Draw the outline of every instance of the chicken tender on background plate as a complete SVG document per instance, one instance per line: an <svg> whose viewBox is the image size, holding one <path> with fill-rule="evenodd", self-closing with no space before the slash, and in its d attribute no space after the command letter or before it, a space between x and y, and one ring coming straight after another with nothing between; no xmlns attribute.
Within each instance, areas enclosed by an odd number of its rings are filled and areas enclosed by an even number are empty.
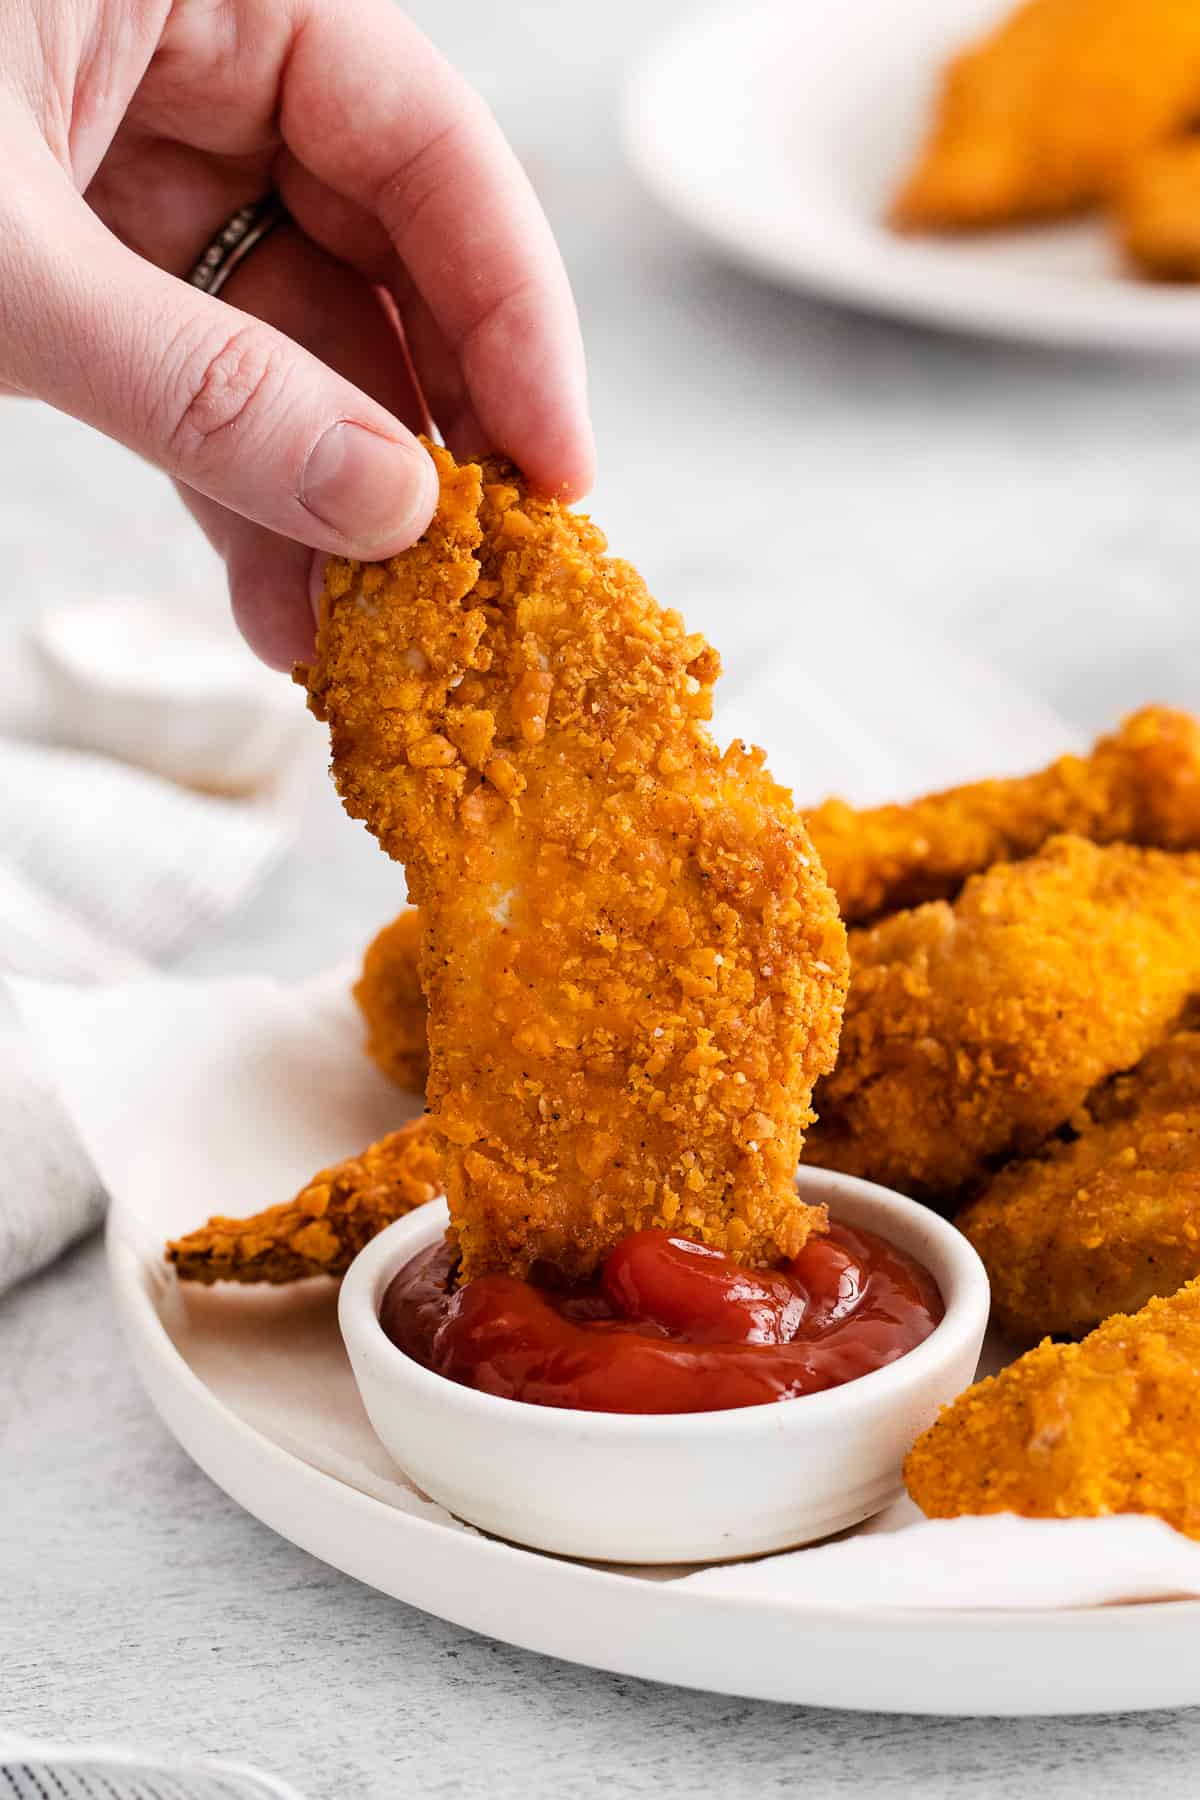
<svg viewBox="0 0 1200 1800"><path fill-rule="evenodd" d="M999 1374L968 1389L917 1442L906 1461L905 1478L910 1495L930 1518L1006 1512L1033 1517L1095 1516L1128 1512L1158 1515L1187 1535L1200 1538L1200 1281L1192 1281L1173 1298L1154 1300L1135 1315L1112 1317L1081 1344L1041 1344Z"/></svg>
<svg viewBox="0 0 1200 1800"><path fill-rule="evenodd" d="M1170 1295L1200 1273L1200 1033L1186 1030L1155 1049L1131 1072L1117 1077L1089 1099L1072 1142L1052 1141L1035 1159L1008 1165L956 1220L988 1266L995 1320L1012 1336L1029 1339L1051 1334L1079 1337L1113 1314L1134 1312L1152 1297Z"/></svg>
<svg viewBox="0 0 1200 1800"><path fill-rule="evenodd" d="M320 1172L288 1203L276 1205L245 1219L213 1217L207 1225L167 1245L167 1257L183 1280L210 1284L220 1281L283 1284L320 1274L341 1275L368 1241L390 1223L437 1196L442 1187L438 1150L425 1119L418 1119L357 1155Z"/></svg>
<svg viewBox="0 0 1200 1800"><path fill-rule="evenodd" d="M427 932L421 968L429 1007L429 1103L444 1158L449 1203L466 1279L493 1269L522 1274L540 1262L583 1276L615 1240L642 1226L667 1226L759 1264L796 1253L824 1215L800 1203L792 1183L815 1080L833 1064L847 976L844 926L792 798L767 776L761 754L737 744L721 755L704 725L719 661L704 640L655 603L633 568L605 556L605 539L587 519L531 492L508 464L462 465L435 449L442 493L436 519L418 546L385 564L330 563L309 687L313 712L330 723L334 773L345 804L403 865Z"/></svg>
<svg viewBox="0 0 1200 1800"><path fill-rule="evenodd" d="M415 908L407 908L377 934L365 952L361 976L352 990L367 1029L366 1051L378 1068L401 1088L421 1094L424 1090L428 1070L427 1009L419 969L422 935L421 917Z"/></svg>
<svg viewBox="0 0 1200 1800"><path fill-rule="evenodd" d="M1194 283L1200 281L1200 136L1190 136L1154 148L1136 160L1127 171L1116 198L1114 220L1121 244L1130 261L1144 274L1159 281Z"/></svg>
<svg viewBox="0 0 1200 1800"><path fill-rule="evenodd" d="M1192 0L1027 0L985 39L954 59L945 71L930 133L915 165L893 202L892 220L903 229L955 230L1070 214L1112 198L1134 156L1189 124L1200 110L1200 7Z"/></svg>
<svg viewBox="0 0 1200 1800"><path fill-rule="evenodd" d="M1064 756L1048 768L1022 778L988 780L930 795L911 803L856 810L833 798L807 815L807 823L847 922L858 922L933 899L953 898L969 875L1033 853L1053 835L1070 832L1098 843L1126 842L1168 849L1200 848L1200 723L1185 713L1151 705L1126 719L1115 734L1100 740L1088 757Z"/></svg>
<svg viewBox="0 0 1200 1800"><path fill-rule="evenodd" d="M936 901L851 934L852 977L837 1068L818 1090L819 1125L810 1135L804 1159L927 1197L949 1196L986 1173L996 1159L1030 1153L1075 1113L1091 1089L1112 1074L1130 1067L1167 1034L1200 981L1200 857L1059 837L1028 861L996 867L970 880L954 905Z"/></svg>

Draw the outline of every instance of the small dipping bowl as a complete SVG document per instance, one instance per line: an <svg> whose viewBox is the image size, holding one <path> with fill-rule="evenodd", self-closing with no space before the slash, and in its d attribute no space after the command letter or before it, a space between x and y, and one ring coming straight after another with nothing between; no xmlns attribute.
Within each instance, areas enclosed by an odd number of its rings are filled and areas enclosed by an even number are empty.
<svg viewBox="0 0 1200 1800"><path fill-rule="evenodd" d="M917 1437L974 1377L989 1315L989 1286L982 1263L967 1239L939 1215L875 1183L803 1166L795 1182L805 1202L828 1205L833 1219L876 1233L923 1265L940 1288L945 1316L927 1339L895 1362L837 1388L773 1403L703 1413L635 1415L546 1407L484 1394L434 1373L408 1357L385 1336L379 1317L385 1292L400 1268L442 1236L449 1220L445 1202L429 1203L387 1228L358 1255L343 1281L338 1317L363 1404L382 1444L416 1486L459 1518L503 1539L554 1553L595 1560L655 1564L733 1559L801 1546L853 1526L889 1505L902 1491L902 1460Z"/></svg>
<svg viewBox="0 0 1200 1800"><path fill-rule="evenodd" d="M196 791L232 796L250 794L271 780L286 762L304 716L294 692L246 652L231 621L147 596L112 594L65 601L43 613L33 633L47 678L49 712L56 741L102 752Z"/></svg>

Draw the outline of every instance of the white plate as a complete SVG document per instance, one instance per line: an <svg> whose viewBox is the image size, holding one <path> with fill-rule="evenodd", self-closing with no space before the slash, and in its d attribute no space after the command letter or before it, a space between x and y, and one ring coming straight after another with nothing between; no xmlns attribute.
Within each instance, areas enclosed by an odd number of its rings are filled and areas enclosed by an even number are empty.
<svg viewBox="0 0 1200 1800"><path fill-rule="evenodd" d="M691 16L652 51L633 79L626 106L626 142L634 164L657 196L717 248L761 274L873 310L989 335L1096 348L1200 352L1200 290L1143 283L1123 271L1106 226L1098 220L944 240L898 237L882 223L882 212L918 140L945 57L1010 9L1011 0L763 0L751 5L733 3Z"/></svg>
<svg viewBox="0 0 1200 1800"><path fill-rule="evenodd" d="M373 1587L463 1626L532 1650L631 1675L765 1699L862 1710L949 1714L1083 1713L1179 1706L1200 1700L1195 1648L1200 1634L1200 1601L1182 1601L1101 1609L1022 1612L879 1610L832 1611L697 1591L667 1572L597 1567L526 1551L472 1532L448 1519L400 1510L371 1495L371 1471L348 1461L346 1481L315 1468L231 1409L210 1369L207 1382L176 1347L169 1325L180 1298L164 1275L152 1226L114 1209L109 1230L110 1263L117 1305L141 1379L167 1426L207 1474L247 1510L305 1550ZM347 1410L357 1405L328 1294L278 1296L279 1308L302 1309L307 1326L298 1332L293 1309L282 1337L292 1386L266 1396L273 1428L314 1378L345 1382ZM268 1296L248 1300L264 1367L270 1364ZM221 1341L229 1337L233 1295L194 1296L188 1305L221 1307ZM234 1360L245 1355L245 1340L227 1346Z"/></svg>

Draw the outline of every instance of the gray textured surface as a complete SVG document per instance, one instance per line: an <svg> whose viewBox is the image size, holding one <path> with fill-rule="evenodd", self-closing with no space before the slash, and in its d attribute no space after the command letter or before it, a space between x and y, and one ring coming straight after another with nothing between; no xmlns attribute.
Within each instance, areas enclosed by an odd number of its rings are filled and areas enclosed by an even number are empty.
<svg viewBox="0 0 1200 1800"><path fill-rule="evenodd" d="M1099 1720L947 1721L810 1712L679 1691L560 1664L465 1634L348 1581L241 1514L166 1436L141 1395L111 1324L98 1245L81 1249L0 1306L0 1448L5 1474L0 1560L0 1708L30 1733L104 1736L253 1760L294 1782L313 1800L397 1800L403 1796L607 1800L607 1796L961 1796L1162 1800L1195 1795L1200 1711Z"/></svg>
<svg viewBox="0 0 1200 1800"><path fill-rule="evenodd" d="M475 0L421 0L417 14L486 90L536 175L568 253L587 327L603 467L595 512L660 593L721 639L738 619L880 598L926 629L951 633L1089 726L1150 695L1198 701L1196 444L1200 441L1200 371L1005 349L927 336L770 292L706 260L640 197L620 166L613 117L620 74L638 45L679 8L612 0L596 12L535 0L488 8ZM683 1693L554 1664L468 1636L361 1588L271 1536L212 1487L166 1436L140 1394L116 1336L94 1242L0 1303L0 1716L29 1733L114 1737L255 1759L322 1800L387 1800L408 1794L533 1796L810 1794L1157 1797L1194 1795L1200 1712L1097 1721L953 1722L813 1714ZM194 599L216 591L213 567L158 478L63 420L7 402L0 418L0 541L10 607L88 588L171 583ZM296 973L354 949L399 900L401 880L317 786L302 847L241 916L188 959L195 972L256 966Z"/></svg>

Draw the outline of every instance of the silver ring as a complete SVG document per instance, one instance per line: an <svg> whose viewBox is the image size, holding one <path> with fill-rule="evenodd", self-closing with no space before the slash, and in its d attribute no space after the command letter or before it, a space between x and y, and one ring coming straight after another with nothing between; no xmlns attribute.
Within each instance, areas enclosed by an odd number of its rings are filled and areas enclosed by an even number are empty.
<svg viewBox="0 0 1200 1800"><path fill-rule="evenodd" d="M235 212L211 241L186 278L190 284L211 295L216 295L236 269L245 259L287 215L280 199L272 191Z"/></svg>

